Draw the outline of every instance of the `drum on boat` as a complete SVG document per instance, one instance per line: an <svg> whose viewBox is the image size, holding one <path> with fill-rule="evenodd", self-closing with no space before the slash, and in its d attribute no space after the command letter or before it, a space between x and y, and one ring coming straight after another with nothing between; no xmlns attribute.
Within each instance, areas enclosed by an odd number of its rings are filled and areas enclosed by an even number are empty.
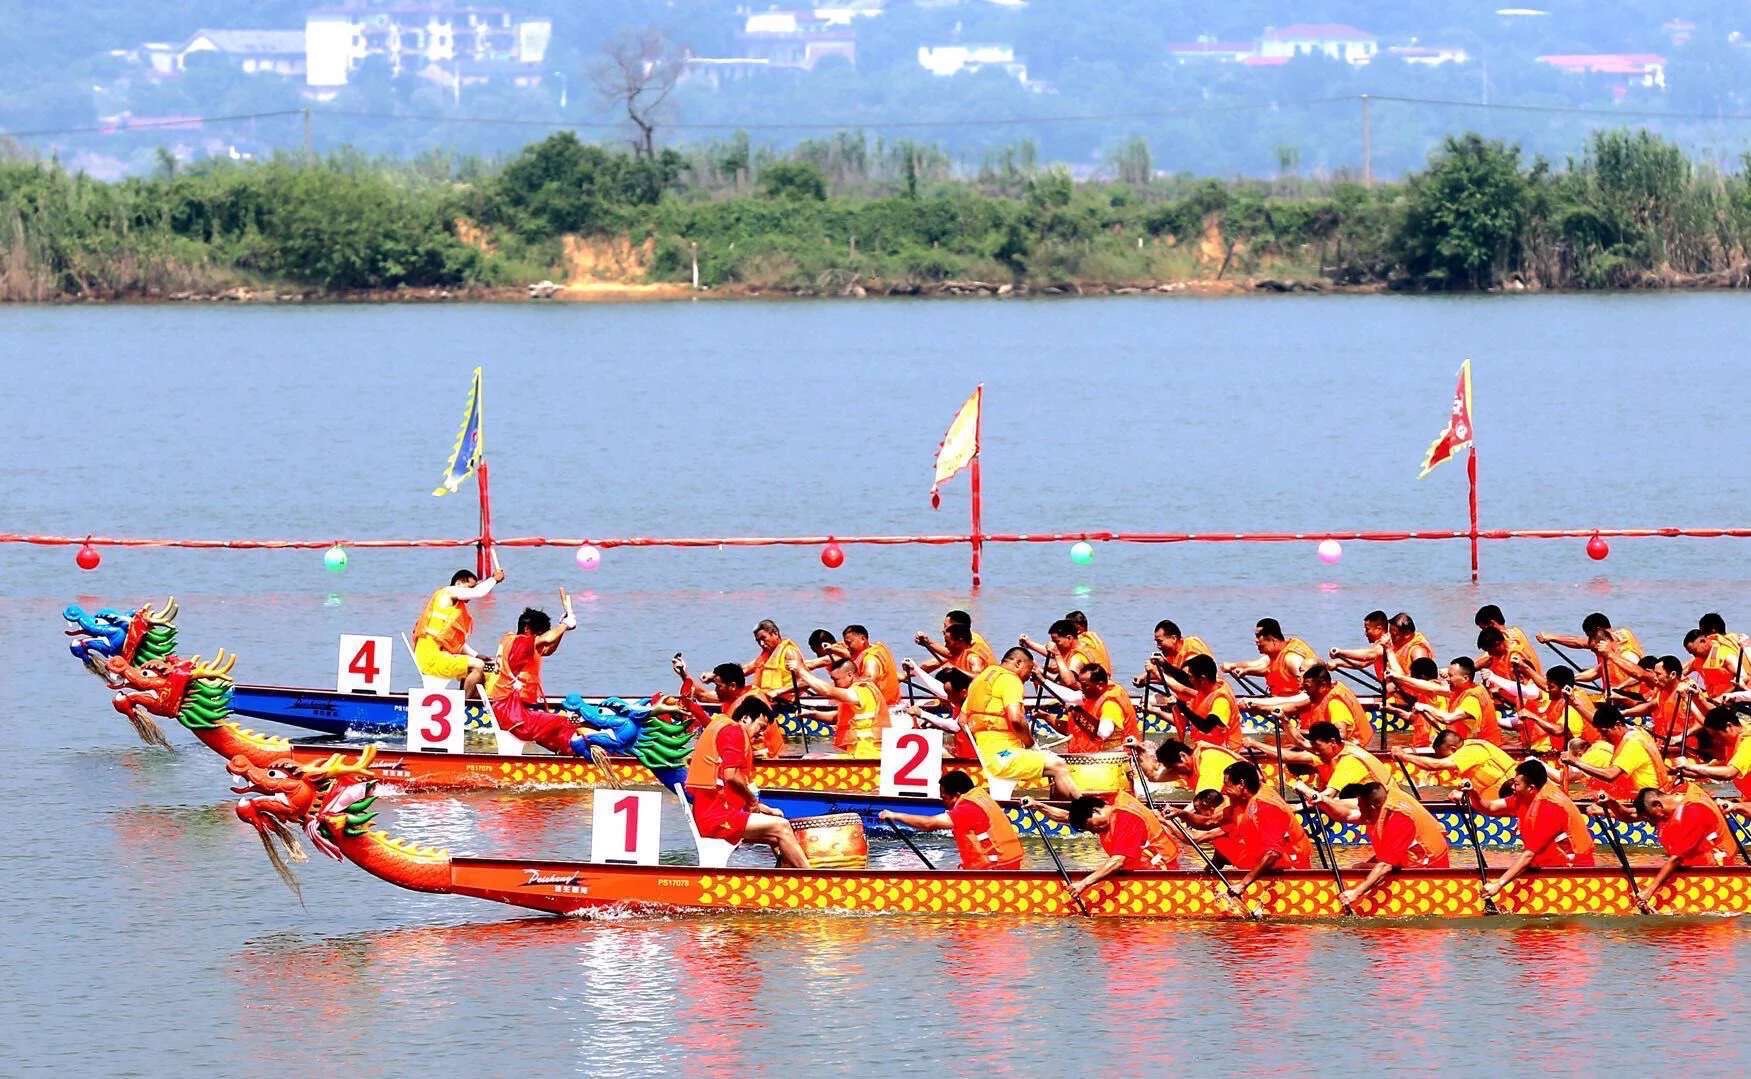
<svg viewBox="0 0 1751 1079"><path fill-rule="evenodd" d="M1080 792L1087 794L1111 794L1130 787L1129 757L1122 750L1082 754L1064 754L1063 759L1068 767L1071 778Z"/></svg>
<svg viewBox="0 0 1751 1079"><path fill-rule="evenodd" d="M796 819L790 822L813 869L866 869L868 864L868 846L861 817L855 813L839 813Z"/></svg>

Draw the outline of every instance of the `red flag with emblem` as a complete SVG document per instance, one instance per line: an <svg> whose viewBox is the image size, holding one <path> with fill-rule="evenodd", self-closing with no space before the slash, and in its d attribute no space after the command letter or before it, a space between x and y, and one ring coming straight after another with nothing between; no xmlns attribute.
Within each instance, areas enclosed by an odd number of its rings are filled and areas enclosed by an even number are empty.
<svg viewBox="0 0 1751 1079"><path fill-rule="evenodd" d="M1472 444L1473 435L1472 414L1472 394L1469 358L1462 363L1447 426L1429 447L1422 464L1418 479L1428 475L1435 467L1457 455L1460 450Z"/></svg>

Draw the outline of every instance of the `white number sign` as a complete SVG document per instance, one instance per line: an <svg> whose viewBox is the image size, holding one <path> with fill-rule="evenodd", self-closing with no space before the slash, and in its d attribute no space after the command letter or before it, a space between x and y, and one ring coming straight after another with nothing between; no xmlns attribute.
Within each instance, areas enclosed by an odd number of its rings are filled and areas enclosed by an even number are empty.
<svg viewBox="0 0 1751 1079"><path fill-rule="evenodd" d="M662 795L653 791L621 791L602 787L595 790L593 798L591 845L591 861L614 864L657 865L660 848L660 826Z"/></svg>
<svg viewBox="0 0 1751 1079"><path fill-rule="evenodd" d="M466 709L463 692L459 690L414 688L408 693L407 751L412 752L433 752L460 753L464 751Z"/></svg>
<svg viewBox="0 0 1751 1079"><path fill-rule="evenodd" d="M942 732L930 729L899 730L890 728L883 731L880 764L880 795L884 797L936 797L942 769Z"/></svg>
<svg viewBox="0 0 1751 1079"><path fill-rule="evenodd" d="M337 668L337 690L341 692L363 692L377 694L391 693L391 666L393 658L392 637L344 634L340 638Z"/></svg>

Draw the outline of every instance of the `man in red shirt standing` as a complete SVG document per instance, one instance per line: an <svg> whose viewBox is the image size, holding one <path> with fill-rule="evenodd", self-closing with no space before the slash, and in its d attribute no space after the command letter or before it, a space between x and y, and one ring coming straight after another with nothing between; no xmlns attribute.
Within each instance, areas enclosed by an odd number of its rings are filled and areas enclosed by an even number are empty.
<svg viewBox="0 0 1751 1079"><path fill-rule="evenodd" d="M684 786L692 800L691 811L700 836L738 843L752 841L772 846L782 867L809 868L809 863L791 827L779 812L761 803L751 781L754 758L753 746L775 717L767 701L750 694L738 700L729 714L715 716L700 734L690 757Z"/></svg>
<svg viewBox="0 0 1751 1079"><path fill-rule="evenodd" d="M1502 798L1483 801L1482 811L1494 815L1514 814L1518 819L1521 840L1525 849L1497 879L1484 887L1485 897L1493 900L1512 882L1531 868L1593 867L1594 863L1594 844L1587 818L1557 784L1551 783L1545 764L1537 759L1528 759L1518 764L1513 777L1502 784ZM1468 793L1460 793L1456 798L1470 797Z"/></svg>

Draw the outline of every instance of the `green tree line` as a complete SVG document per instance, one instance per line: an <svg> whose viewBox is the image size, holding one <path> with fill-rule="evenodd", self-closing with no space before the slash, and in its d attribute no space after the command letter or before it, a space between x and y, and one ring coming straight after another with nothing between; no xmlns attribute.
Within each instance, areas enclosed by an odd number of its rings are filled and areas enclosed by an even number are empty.
<svg viewBox="0 0 1751 1079"><path fill-rule="evenodd" d="M508 286L567 277L566 237L612 237L648 254L636 268L648 281L690 281L696 263L703 285L832 293L856 286L902 292L964 279L1039 287L1124 287L1190 279L1259 277L1433 290L1639 287L1699 280L1739 284L1751 255L1751 163L1732 173L1692 162L1675 146L1643 131L1601 131L1565 163L1525 158L1516 147L1472 134L1447 138L1422 170L1399 182L1368 186L1349 180L1226 181L1156 174L1140 141L1115 150L1108 179L1076 181L1023 145L992 154L975 175L955 174L941 151L915 143L872 143L855 133L802 144L783 154L753 149L745 138L642 158L556 134L497 165L435 157L400 164L344 153L313 161L209 162L184 170L167 158L155 176L105 184L45 162L0 162L0 299L139 298L243 285L319 292Z"/></svg>

